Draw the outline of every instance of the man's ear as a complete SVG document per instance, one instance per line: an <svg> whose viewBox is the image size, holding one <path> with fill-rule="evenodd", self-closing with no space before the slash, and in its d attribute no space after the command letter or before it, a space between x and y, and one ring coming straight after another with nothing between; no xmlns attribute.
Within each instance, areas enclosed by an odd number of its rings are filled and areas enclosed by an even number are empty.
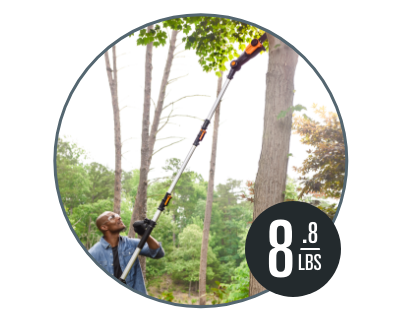
<svg viewBox="0 0 400 320"><path fill-rule="evenodd" d="M103 233L108 230L108 226L104 224L105 225L100 226L100 231L104 232Z"/></svg>

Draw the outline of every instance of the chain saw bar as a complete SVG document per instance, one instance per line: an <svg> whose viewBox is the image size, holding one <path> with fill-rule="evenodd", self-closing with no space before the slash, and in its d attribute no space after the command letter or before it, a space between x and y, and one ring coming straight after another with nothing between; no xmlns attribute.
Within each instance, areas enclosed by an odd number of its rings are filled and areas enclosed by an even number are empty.
<svg viewBox="0 0 400 320"><path fill-rule="evenodd" d="M265 47L261 44L267 39L267 34L265 33L258 39L253 39L250 44L246 47L245 51L240 55L238 59L234 60L232 60L230 64L231 68L231 69L227 77L229 79L233 79L234 74L241 69L242 66L247 62L256 56L262 51L266 51Z"/></svg>

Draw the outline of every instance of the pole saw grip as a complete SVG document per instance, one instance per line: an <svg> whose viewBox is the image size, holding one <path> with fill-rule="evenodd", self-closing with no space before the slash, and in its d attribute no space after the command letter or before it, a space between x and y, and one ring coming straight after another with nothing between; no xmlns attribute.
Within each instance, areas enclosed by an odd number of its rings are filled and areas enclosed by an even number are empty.
<svg viewBox="0 0 400 320"><path fill-rule="evenodd" d="M147 225L147 227L137 247L141 249L143 249L144 246L153 229L156 225L156 224L157 223L152 220L146 219L144 220Z"/></svg>

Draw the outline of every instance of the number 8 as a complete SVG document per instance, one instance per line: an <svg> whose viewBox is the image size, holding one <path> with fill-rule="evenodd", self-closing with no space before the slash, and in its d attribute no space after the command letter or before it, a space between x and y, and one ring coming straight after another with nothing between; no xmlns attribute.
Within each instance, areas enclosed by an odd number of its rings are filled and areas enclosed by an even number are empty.
<svg viewBox="0 0 400 320"><path fill-rule="evenodd" d="M291 250L287 247L291 245L292 239L292 230L290 222L286 220L276 220L271 223L269 233L269 237L270 243L273 248L269 253L269 268L271 275L277 278L282 278L286 277L290 275L293 267L293 258ZM283 271L277 271L277 254L279 251L283 251L285 258L285 267ZM284 228L284 243L280 244L277 241L277 230L280 225Z"/></svg>

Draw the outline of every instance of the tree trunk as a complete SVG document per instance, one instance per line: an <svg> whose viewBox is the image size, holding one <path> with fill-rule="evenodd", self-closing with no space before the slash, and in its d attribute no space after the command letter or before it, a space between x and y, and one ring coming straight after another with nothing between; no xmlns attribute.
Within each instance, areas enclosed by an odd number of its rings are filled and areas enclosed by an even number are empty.
<svg viewBox="0 0 400 320"><path fill-rule="evenodd" d="M254 189L254 205L253 220L266 209L276 204L284 201L284 194L286 182L290 137L291 133L292 116L290 112L285 118L277 120L277 117L280 112L287 109L293 105L294 87L294 75L297 63L298 57L297 53L278 39L268 34L269 48L269 61L266 79L266 98L264 120L264 128L261 154ZM251 296L265 290L251 274L249 292Z"/></svg>
<svg viewBox="0 0 400 320"><path fill-rule="evenodd" d="M216 109L214 121L213 132L212 151L211 155L209 176L208 185L207 198L204 222L203 231L202 245L201 250L200 267L199 280L199 305L206 305L206 278L207 260L207 256L211 218L213 198L214 185L214 181L216 161L217 144L220 113L220 102ZM221 89L223 76L218 78L217 93L217 98L219 94Z"/></svg>
<svg viewBox="0 0 400 320"><path fill-rule="evenodd" d="M164 104L165 95L172 64L174 56L174 52L176 47L176 42L178 31L173 30L171 36L168 54L165 66L162 80L158 99L156 108L154 114L153 121L149 138L149 166L150 166L154 149L155 142L160 120L161 115Z"/></svg>
<svg viewBox="0 0 400 320"><path fill-rule="evenodd" d="M112 98L113 114L114 118L115 158L115 173L114 196L114 203L113 212L120 214L121 198L121 179L122 175L121 160L121 152L122 146L121 139L120 116L119 110L118 95L117 69L116 60L116 46L113 46L112 50L113 54L113 69L111 69L109 59L108 52L105 53L106 68L107 72L108 80Z"/></svg>
<svg viewBox="0 0 400 320"><path fill-rule="evenodd" d="M146 219L147 203L147 189L148 185L149 159L149 137L150 115L151 92L152 72L152 60L153 44L151 41L146 47L145 72L144 101L143 109L142 128L141 158L140 173L138 189L135 201L130 225L129 226L129 230L128 237L133 238L135 237L135 232L132 226L134 221ZM146 262L145 257L139 255L139 259L144 278L145 278L146 268ZM147 32L148 32L155 27L152 25L147 27Z"/></svg>
<svg viewBox="0 0 400 320"><path fill-rule="evenodd" d="M150 120L151 83L152 57L152 53L153 43L148 43L146 50L146 64L145 87L145 96L142 131L142 149L140 175L138 190L133 211L128 237L134 237L135 233L132 227L133 221L142 220L146 218L147 206L147 189L148 183L147 181L151 163L157 133L165 97L166 90L173 60L177 35L178 31L172 31L172 32L167 59L165 66L158 99L154 115L150 133L149 134ZM139 256L139 259L144 277L145 277L146 269L145 257ZM153 28L153 26L148 27L148 31Z"/></svg>

